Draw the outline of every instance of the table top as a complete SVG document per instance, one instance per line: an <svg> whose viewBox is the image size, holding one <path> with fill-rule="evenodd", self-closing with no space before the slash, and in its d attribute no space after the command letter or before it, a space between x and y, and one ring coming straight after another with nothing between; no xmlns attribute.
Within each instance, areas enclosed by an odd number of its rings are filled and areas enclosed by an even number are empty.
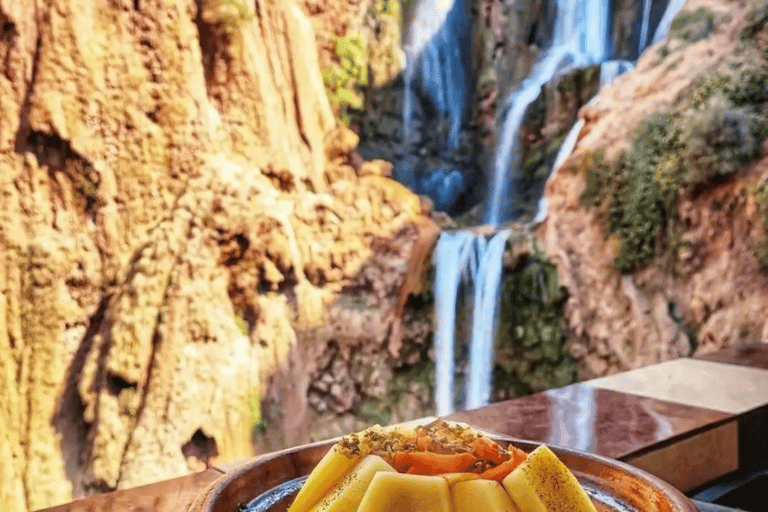
<svg viewBox="0 0 768 512"><path fill-rule="evenodd" d="M652 472L657 465L660 471L669 464L670 455L680 459L678 450L686 450L686 460L699 460L704 472L686 471L686 480L669 482L683 490L738 468L738 422L749 413L768 408L768 344L760 344L692 358L686 358L489 405L478 409L453 413L448 419L466 422L485 431L591 452L629 462ZM141 487L98 495L47 509L43 512L185 512L193 498L235 465L208 468L202 472ZM716 444L722 448L709 459L695 450ZM748 389L748 393L734 393L734 389ZM654 473L663 478L668 475ZM706 408L701 398L706 398Z"/></svg>

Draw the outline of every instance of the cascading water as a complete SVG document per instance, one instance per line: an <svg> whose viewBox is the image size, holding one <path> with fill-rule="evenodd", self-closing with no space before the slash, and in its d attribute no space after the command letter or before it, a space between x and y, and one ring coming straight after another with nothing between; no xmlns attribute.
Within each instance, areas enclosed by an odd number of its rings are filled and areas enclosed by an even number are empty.
<svg viewBox="0 0 768 512"><path fill-rule="evenodd" d="M552 172L548 180L552 178L574 149L580 133L585 123L584 119L578 119L565 138L557 154L552 168ZM533 222L538 223L544 220L546 211L546 197L543 193L539 201L536 217ZM602 82L602 73L601 80Z"/></svg>
<svg viewBox="0 0 768 512"><path fill-rule="evenodd" d="M457 303L461 285L474 289L473 309L465 408L474 408L486 404L490 397L498 297L502 274L502 256L511 230L500 230L488 240L486 234L468 230L443 233L436 249L435 305L436 309L435 349L436 355L436 406L438 416L450 413L455 407L455 331ZM611 60L610 4L609 0L552 0L556 8L555 25L551 44L520 86L507 97L501 109L501 124L486 212L486 222L494 227L515 216L508 199L515 196L510 177L518 174L520 128L529 106L540 95L542 86L574 68L600 63L600 86L607 85L634 66L633 62L626 60ZM447 113L450 123L446 145L456 149L466 107L467 75L461 72L453 74L464 43L450 43L467 34L466 27L450 16L464 13L469 20L468 0L457 0L452 4L443 0L422 0L416 14L418 31L435 33L428 43L412 31L406 74L406 96L404 116L407 137L416 114L414 105L415 83L426 84L439 113ZM449 194L461 185L462 174L455 170L441 173L420 185ZM639 15L640 27L638 55L646 48L651 30L651 0L644 0ZM652 42L656 43L665 36L674 16L686 0L671 0L653 35ZM567 135L555 161L554 169L558 168L572 152L584 123L580 119ZM547 212L543 197L535 220L543 220ZM445 20L439 29L434 29L436 18ZM406 168L413 183L418 181L412 171ZM590 417L590 411L585 411L585 419Z"/></svg>
<svg viewBox="0 0 768 512"><path fill-rule="evenodd" d="M600 88L613 83L617 77L626 72L632 70L634 66L633 62L625 60L611 60L602 63L600 71Z"/></svg>
<svg viewBox="0 0 768 512"><path fill-rule="evenodd" d="M651 0L643 0L643 4L641 22L640 31L638 41L638 57L647 45L650 21L651 7Z"/></svg>
<svg viewBox="0 0 768 512"><path fill-rule="evenodd" d="M670 0L664 13L656 29L652 42L654 45L666 38L674 18L686 2L686 0Z"/></svg>
<svg viewBox="0 0 768 512"><path fill-rule="evenodd" d="M498 298L502 272L502 256L508 239L511 234L511 230L502 230L494 235L488 243L483 235L476 238L477 258L473 274L473 280L475 284L473 308L472 341L470 347L466 399L466 409L476 408L487 404L491 393L491 380L490 370L493 366L493 358L495 335L495 320L499 309Z"/></svg>
<svg viewBox="0 0 768 512"><path fill-rule="evenodd" d="M474 237L468 232L461 231L444 233L440 237L435 252L436 259L435 294L435 324L434 342L436 362L436 407L438 415L445 415L454 410L454 368L455 364L454 349L454 339L456 308L460 283L468 263Z"/></svg>
<svg viewBox="0 0 768 512"><path fill-rule="evenodd" d="M473 304L472 343L470 347L466 402L467 408L478 407L486 403L491 395L490 375L486 375L486 370L492 367L492 360L497 302L502 272L502 255L511 232L503 230L495 234L490 241L467 230L444 233L440 238L436 249L437 267L435 285L436 328L434 338L436 357L436 406L438 415L445 415L454 410L455 390L454 368L455 362L454 337L458 291L462 283L474 287Z"/></svg>
<svg viewBox="0 0 768 512"><path fill-rule="evenodd" d="M506 100L503 109L504 113L494 165L493 179L490 186L491 191L486 212L486 222L495 225L507 218L516 216L509 210L509 197L515 195L515 190L510 190L511 179L518 167L520 138L519 133L527 108L539 97L543 85L573 68L602 62L607 59L610 45L608 28L609 16L609 2L602 0L556 0L557 11L553 44L543 57L534 67L530 75Z"/></svg>
<svg viewBox="0 0 768 512"><path fill-rule="evenodd" d="M466 186L464 175L460 169L445 165L428 173L420 172L418 159L413 157L426 132L435 131L440 133L438 142L444 157L460 151L460 135L472 95L470 74L471 34L471 0L421 0L416 7L413 20L410 26L405 47L406 59L403 119L406 156L396 166L395 177L414 191L430 196L438 210L449 210ZM438 118L437 126L427 126L426 121L429 116ZM422 111L426 103L428 112Z"/></svg>

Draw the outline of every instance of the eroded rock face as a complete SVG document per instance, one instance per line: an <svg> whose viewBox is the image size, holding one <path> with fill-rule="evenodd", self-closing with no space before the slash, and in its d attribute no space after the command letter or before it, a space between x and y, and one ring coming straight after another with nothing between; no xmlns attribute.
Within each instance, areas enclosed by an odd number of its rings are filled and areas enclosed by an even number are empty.
<svg viewBox="0 0 768 512"><path fill-rule="evenodd" d="M703 0L689 1L685 8L689 12L703 7L719 21L709 37L683 42L674 35L670 41L649 49L641 58L636 69L601 91L597 105L582 108L581 115L587 122L573 156L547 186L548 218L537 232L540 242L560 271L561 282L569 292L565 313L573 333L570 350L581 362L581 377L594 377L678 357L740 343L768 339L768 325L762 313L768 301L768 277L756 257L765 237L762 216L762 200L755 193L766 181L767 161L763 158L734 176L680 189L674 203L675 229L670 252L658 253L641 269L622 275L615 262L623 240L605 230L605 213L584 205L585 178L596 149L603 152L608 162L631 145L635 128L649 113L671 111L692 98L695 80L706 73L726 70L745 50L743 36L752 6ZM765 51L761 37L752 35L747 43ZM666 179L661 166L655 179ZM748 65L762 66L759 56Z"/></svg>
<svg viewBox="0 0 768 512"><path fill-rule="evenodd" d="M30 6L0 0L0 390L0 453L8 463L0 467L0 509L21 511L46 507L91 492L138 485L185 474L212 460L242 458L251 452L250 433L273 376L289 368L311 376L317 361L303 358L310 333L325 325L337 294L360 279L372 261L386 270L358 286L375 290L383 319L360 319L360 331L383 333L394 322L412 248L430 225L418 197L386 177L386 165L365 165L353 150L357 137L337 129L322 83L311 22L294 2L263 0L247 3L236 0L114 2L98 9L84 2L61 0ZM288 403L287 412L300 411L302 403Z"/></svg>

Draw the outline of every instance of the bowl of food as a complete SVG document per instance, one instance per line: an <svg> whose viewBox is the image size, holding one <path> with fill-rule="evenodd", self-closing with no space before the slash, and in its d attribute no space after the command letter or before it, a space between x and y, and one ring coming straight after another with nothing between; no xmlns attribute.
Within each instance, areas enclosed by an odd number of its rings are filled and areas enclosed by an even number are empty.
<svg viewBox="0 0 768 512"><path fill-rule="evenodd" d="M340 440L317 443L279 452L245 465L216 481L200 495L190 507L189 512L588 512L698 512L693 504L677 490L655 477L629 465L592 454L510 438L486 435L467 425L437 420L428 424L415 427L373 427Z"/></svg>

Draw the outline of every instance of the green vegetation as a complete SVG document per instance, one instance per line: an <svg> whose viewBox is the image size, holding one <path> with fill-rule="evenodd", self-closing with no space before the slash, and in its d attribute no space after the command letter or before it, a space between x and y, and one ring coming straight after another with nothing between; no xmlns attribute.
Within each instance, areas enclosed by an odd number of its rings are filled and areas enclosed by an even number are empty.
<svg viewBox="0 0 768 512"><path fill-rule="evenodd" d="M715 14L704 7L700 7L693 11L682 11L675 17L670 26L669 37L682 40L687 43L693 43L701 40L709 36L714 30L716 26Z"/></svg>
<svg viewBox="0 0 768 512"><path fill-rule="evenodd" d="M622 271L631 271L649 261L655 255L658 230L665 224L676 196L674 192L677 176L678 160L675 155L680 149L679 130L674 128L671 114L652 114L638 126L632 148L611 162L606 162L601 152L588 154L582 159L581 166L586 172L587 186L582 196L582 203L586 206L598 208L604 212L609 231L617 234L623 242L614 264Z"/></svg>
<svg viewBox="0 0 768 512"><path fill-rule="evenodd" d="M259 388L250 389L246 399L246 407L248 412L249 422L252 429L256 429L258 427L263 426L263 418L261 412L261 396Z"/></svg>
<svg viewBox="0 0 768 512"><path fill-rule="evenodd" d="M615 263L621 271L631 271L650 260L655 254L657 231L666 221L668 214L665 198L669 198L669 192L673 189L676 171L674 155L680 146L678 130L672 128L670 114L653 114L642 122L638 128L632 148L624 154L623 163L618 169L620 173L616 182L620 187L614 194L614 198L610 213L610 230L618 234L623 242Z"/></svg>
<svg viewBox="0 0 768 512"><path fill-rule="evenodd" d="M248 323L240 313L236 313L234 318L239 330L243 335L248 336L250 333L250 328Z"/></svg>
<svg viewBox="0 0 768 512"><path fill-rule="evenodd" d="M369 9L368 15L373 17L384 16L398 16L401 11L401 4L400 0L377 0ZM407 4L407 0L402 0L403 5Z"/></svg>
<svg viewBox="0 0 768 512"><path fill-rule="evenodd" d="M557 268L538 250L535 255L522 259L517 266L505 279L502 292L494 381L496 387L494 399L503 399L570 384L576 380L576 361L566 349L568 331L564 316L564 306L567 296L565 290L560 287Z"/></svg>
<svg viewBox="0 0 768 512"><path fill-rule="evenodd" d="M722 96L731 102L737 107L744 107L755 113L760 113L768 99L768 67L764 62L757 65L742 64L732 71L727 73L721 72L715 72L703 75L694 81L689 89L680 96L688 98L688 109L699 110L711 100L717 96Z"/></svg>
<svg viewBox="0 0 768 512"><path fill-rule="evenodd" d="M200 5L200 11L201 19L210 26L219 28L225 33L230 35L238 31L243 24L254 18L253 14L244 0L201 0Z"/></svg>
<svg viewBox="0 0 768 512"><path fill-rule="evenodd" d="M759 156L762 140L759 140L758 118L743 108L736 107L729 101L721 97L715 97L708 106L696 115L692 116L682 135L685 143L680 161L682 165L682 178L684 183L692 185L706 184L714 179L734 174Z"/></svg>
<svg viewBox="0 0 768 512"><path fill-rule="evenodd" d="M753 196L757 205L759 220L761 221L764 233L763 238L756 248L756 257L760 263L763 270L768 272L768 184L764 182L756 183L753 192Z"/></svg>
<svg viewBox="0 0 768 512"><path fill-rule="evenodd" d="M363 105L363 96L358 88L368 85L368 49L361 35L357 34L353 34L334 38L335 50L339 63L321 71L324 83L329 90L331 103L341 109L341 121L344 125L349 123L349 109L361 109Z"/></svg>
<svg viewBox="0 0 768 512"><path fill-rule="evenodd" d="M615 261L616 267L625 272L633 271L649 263L655 256L674 253L682 234L676 219L676 203L680 193L728 179L760 157L762 144L768 135L768 126L764 114L768 101L768 68L763 62L757 65L741 62L724 72L719 71L706 74L693 82L691 87L681 95L677 111L652 114L638 125L631 148L608 163L600 152L585 155L580 166L585 173L586 187L582 197L583 204L601 211L608 231L617 234L623 243Z"/></svg>
<svg viewBox="0 0 768 512"><path fill-rule="evenodd" d="M671 23L667 42L659 47L658 54L660 59L664 60L672 53L682 49L693 43L703 40L713 33L720 20L715 13L704 7L700 7L693 11L680 11ZM674 62L669 68L674 68L678 62Z"/></svg>
<svg viewBox="0 0 768 512"><path fill-rule="evenodd" d="M742 40L754 40L758 33L764 29L768 23L768 0L756 0L750 12L747 16L747 22L742 34Z"/></svg>
<svg viewBox="0 0 768 512"><path fill-rule="evenodd" d="M384 425L391 424L394 410L402 408L401 402L408 396L413 396L416 390L420 390L420 394L430 400L434 393L435 365L428 355L428 348L432 345L431 341L422 351L419 361L414 364L394 369L391 382L388 387L386 396L382 399L375 397L363 397L356 415L369 424L379 424Z"/></svg>

